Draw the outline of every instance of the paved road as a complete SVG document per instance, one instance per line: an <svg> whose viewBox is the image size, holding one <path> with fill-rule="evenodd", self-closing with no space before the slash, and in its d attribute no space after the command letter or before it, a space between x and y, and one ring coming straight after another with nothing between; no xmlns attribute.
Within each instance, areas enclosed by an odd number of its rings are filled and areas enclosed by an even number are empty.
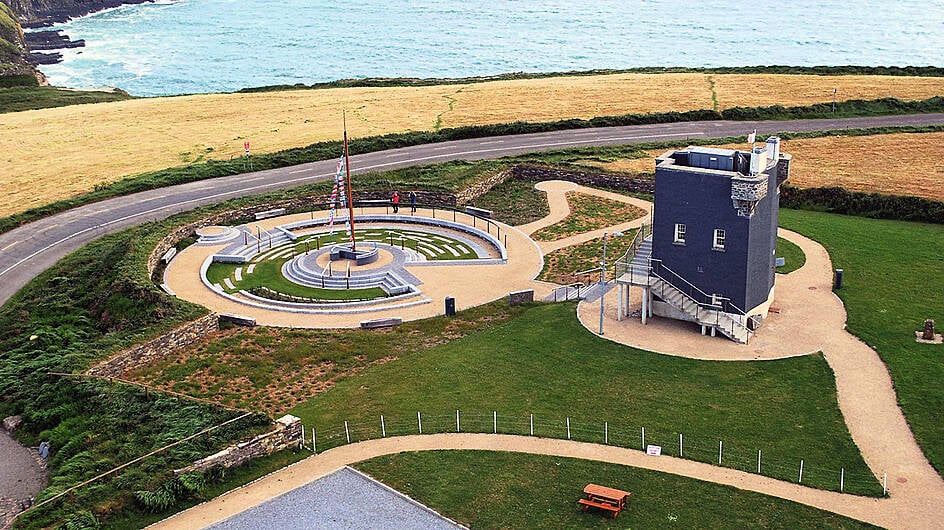
<svg viewBox="0 0 944 530"><path fill-rule="evenodd" d="M0 235L0 304L4 303L28 281L69 253L100 236L151 220L161 219L182 211L236 197L325 180L333 175L335 160L328 160L284 168L218 178L147 191L90 204L49 217ZM783 131L807 131L911 125L944 125L944 114L914 115L820 120L742 122L712 121L573 130L513 136L492 137L431 144L352 156L351 164L354 172L385 170L419 164L441 162L458 159L479 160L531 152L586 146L597 146L744 135L755 128L760 136Z"/></svg>

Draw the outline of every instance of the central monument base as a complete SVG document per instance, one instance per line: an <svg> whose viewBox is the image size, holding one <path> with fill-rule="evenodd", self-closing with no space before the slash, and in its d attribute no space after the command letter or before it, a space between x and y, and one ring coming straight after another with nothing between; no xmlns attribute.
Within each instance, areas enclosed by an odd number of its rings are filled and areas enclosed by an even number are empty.
<svg viewBox="0 0 944 530"><path fill-rule="evenodd" d="M355 265L365 265L375 262L379 257L379 250L375 244L373 248L365 249L359 249L355 250L351 244L339 244L332 247L329 255L331 261L337 261L342 259L355 261Z"/></svg>

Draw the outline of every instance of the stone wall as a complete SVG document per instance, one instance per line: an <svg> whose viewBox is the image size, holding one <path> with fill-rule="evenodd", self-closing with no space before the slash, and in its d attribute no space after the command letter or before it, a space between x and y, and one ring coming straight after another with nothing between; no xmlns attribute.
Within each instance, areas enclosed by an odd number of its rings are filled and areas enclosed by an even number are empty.
<svg viewBox="0 0 944 530"><path fill-rule="evenodd" d="M241 442L226 448L219 452L199 460L184 468L174 471L175 475L192 472L201 472L215 466L220 466L227 468L240 465L252 459L268 455L283 449L291 447L300 447L302 439L302 424L299 418L290 415L286 415L276 420L273 430L259 435L246 442Z"/></svg>
<svg viewBox="0 0 944 530"><path fill-rule="evenodd" d="M466 189L460 192L456 196L456 203L460 205L467 205L479 197L487 193L496 186L502 183L511 176L511 171L501 171L482 181L477 183Z"/></svg>
<svg viewBox="0 0 944 530"><path fill-rule="evenodd" d="M517 291L509 293L508 297L508 301L510 306L514 306L534 302L534 290L530 289L526 290Z"/></svg>
<svg viewBox="0 0 944 530"><path fill-rule="evenodd" d="M140 365L144 365L172 354L206 336L219 330L217 313L211 313L195 321L183 325L162 336L145 343L124 351L97 365L88 370L87 374L92 375L110 377L118 377L130 369Z"/></svg>
<svg viewBox="0 0 944 530"><path fill-rule="evenodd" d="M557 169L548 167L519 165L512 167L509 171L510 175L515 178L537 182L547 180L565 180L588 186L600 187L634 193L654 194L655 188L655 179L635 178L600 172L580 171Z"/></svg>

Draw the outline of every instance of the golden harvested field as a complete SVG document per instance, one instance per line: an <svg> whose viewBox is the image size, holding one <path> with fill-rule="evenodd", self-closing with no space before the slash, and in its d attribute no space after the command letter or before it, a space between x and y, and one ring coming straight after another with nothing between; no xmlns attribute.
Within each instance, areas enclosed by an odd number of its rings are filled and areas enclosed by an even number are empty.
<svg viewBox="0 0 944 530"><path fill-rule="evenodd" d="M894 97L911 101L944 94L944 78L861 76L822 77L794 75L618 74L601 76L569 77L408 88L351 88L270 93L203 95L148 99L0 114L0 151L4 165L2 216L89 191L96 185L112 182L126 176L211 158L224 159L242 155L243 139L250 139L254 153L270 152L341 137L341 109L348 110L349 133L352 137L476 124L492 124L518 120L541 121L634 113L712 109L712 84L721 107L781 104L789 106L831 101L833 87L838 87L840 100Z"/></svg>
<svg viewBox="0 0 944 530"><path fill-rule="evenodd" d="M845 136L789 140L782 142L782 151L792 155L790 182L794 187L810 187L837 186L856 191L915 196L944 201L944 168L938 162L944 155L944 133L906 134L902 133L859 137ZM587 164L613 170L639 174L654 172L654 157L663 153L658 151L643 159L623 160L606 163L587 162ZM750 147L746 144L717 145L724 148L745 150Z"/></svg>

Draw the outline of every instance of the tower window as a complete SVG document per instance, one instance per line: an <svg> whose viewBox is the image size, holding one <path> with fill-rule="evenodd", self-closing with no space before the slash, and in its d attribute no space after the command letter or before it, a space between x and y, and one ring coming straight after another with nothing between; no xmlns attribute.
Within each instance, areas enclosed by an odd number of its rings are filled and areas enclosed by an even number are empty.
<svg viewBox="0 0 944 530"><path fill-rule="evenodd" d="M725 246L725 229L714 229L713 245L712 249L719 250L724 250Z"/></svg>
<svg viewBox="0 0 944 530"><path fill-rule="evenodd" d="M686 224L675 224L674 243L679 244L685 244L686 232Z"/></svg>

